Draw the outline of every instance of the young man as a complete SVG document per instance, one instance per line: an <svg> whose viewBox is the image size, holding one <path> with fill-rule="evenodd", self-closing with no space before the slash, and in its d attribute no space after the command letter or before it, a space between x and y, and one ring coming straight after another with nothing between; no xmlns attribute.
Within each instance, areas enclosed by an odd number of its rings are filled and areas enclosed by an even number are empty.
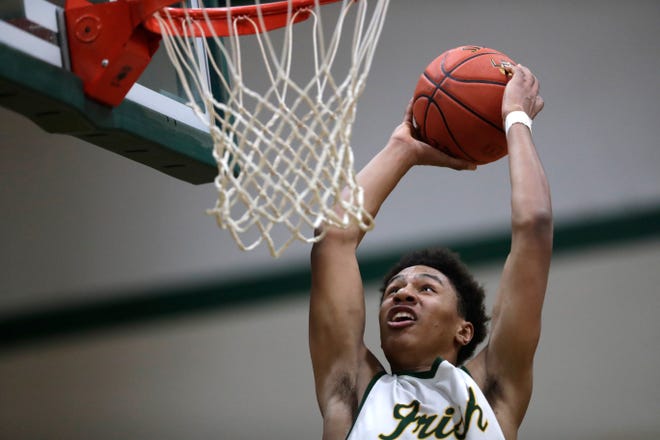
<svg viewBox="0 0 660 440"><path fill-rule="evenodd" d="M510 125L507 134L511 189L512 229L511 249L504 267L494 306L488 342L484 349L462 367L458 367L485 336L487 318L483 312L483 292L451 254L443 251L425 251L406 257L386 278L379 316L382 348L393 372L389 374L364 344L365 308L362 283L355 252L364 234L357 227L344 230L330 228L325 238L314 246L312 252L312 287L310 303L310 347L317 397L323 415L323 440L448 438L465 439L515 439L531 398L533 360L540 334L541 315L552 251L552 217L549 187L531 137L530 122L510 122L525 120L524 112L532 120L543 107L538 81L529 69L521 65L511 68L512 76L505 90L501 115ZM475 169L473 165L446 155L415 138L410 106L403 122L394 132L388 143L357 176L364 189L366 207L374 217L383 202L406 172L415 165L432 165L460 170Z"/></svg>

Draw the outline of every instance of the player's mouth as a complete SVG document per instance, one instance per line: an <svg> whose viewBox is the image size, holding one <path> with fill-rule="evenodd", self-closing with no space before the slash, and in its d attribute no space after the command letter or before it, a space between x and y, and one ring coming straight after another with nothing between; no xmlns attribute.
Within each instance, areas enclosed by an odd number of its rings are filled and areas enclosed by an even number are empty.
<svg viewBox="0 0 660 440"><path fill-rule="evenodd" d="M388 312L387 319L387 325L391 328L398 329L407 327L413 325L417 320L417 316L412 308L399 306L393 308Z"/></svg>

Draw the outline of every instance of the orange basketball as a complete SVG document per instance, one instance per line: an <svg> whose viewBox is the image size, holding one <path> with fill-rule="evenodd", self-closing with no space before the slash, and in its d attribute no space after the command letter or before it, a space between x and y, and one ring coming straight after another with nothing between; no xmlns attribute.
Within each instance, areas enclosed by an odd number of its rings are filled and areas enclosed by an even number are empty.
<svg viewBox="0 0 660 440"><path fill-rule="evenodd" d="M505 67L515 65L514 61L506 55L496 50L477 46L463 46L446 51L429 64L420 78L414 93L413 114L414 120L422 140L452 156L468 160L477 164L485 164L499 159L507 154L507 147L501 113L503 93L509 79Z"/></svg>

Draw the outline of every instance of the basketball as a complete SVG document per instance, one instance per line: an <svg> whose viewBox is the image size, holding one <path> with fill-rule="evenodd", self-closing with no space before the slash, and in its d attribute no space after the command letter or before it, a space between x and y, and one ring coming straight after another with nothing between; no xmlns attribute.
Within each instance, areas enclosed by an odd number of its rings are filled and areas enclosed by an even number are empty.
<svg viewBox="0 0 660 440"><path fill-rule="evenodd" d="M501 112L503 93L509 78L505 68L516 64L512 59L497 50L476 46L462 46L444 52L427 66L416 86L413 103L413 119L422 140L448 154L478 164L484 164L496 161L507 154L506 136L503 127Z"/></svg>

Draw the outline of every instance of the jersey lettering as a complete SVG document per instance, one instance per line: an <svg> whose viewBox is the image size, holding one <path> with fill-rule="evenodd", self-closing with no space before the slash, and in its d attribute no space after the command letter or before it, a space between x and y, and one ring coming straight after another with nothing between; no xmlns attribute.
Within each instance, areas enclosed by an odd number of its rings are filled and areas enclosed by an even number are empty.
<svg viewBox="0 0 660 440"><path fill-rule="evenodd" d="M434 414L429 415L420 413L420 401L414 400L408 404L395 404L393 411L393 418L400 422L390 434L380 434L378 438L382 440L397 440L407 429L412 428L412 433L417 435L417 439L425 439L431 437L439 439L444 439L452 436L459 440L465 439L472 425L472 421L474 418L476 427L484 433L488 426L488 420L484 420L484 412L477 402L473 389L469 387L468 392L469 397L466 405L464 414L460 414L460 419L458 423L450 424L457 409L451 406L446 407L442 415Z"/></svg>

